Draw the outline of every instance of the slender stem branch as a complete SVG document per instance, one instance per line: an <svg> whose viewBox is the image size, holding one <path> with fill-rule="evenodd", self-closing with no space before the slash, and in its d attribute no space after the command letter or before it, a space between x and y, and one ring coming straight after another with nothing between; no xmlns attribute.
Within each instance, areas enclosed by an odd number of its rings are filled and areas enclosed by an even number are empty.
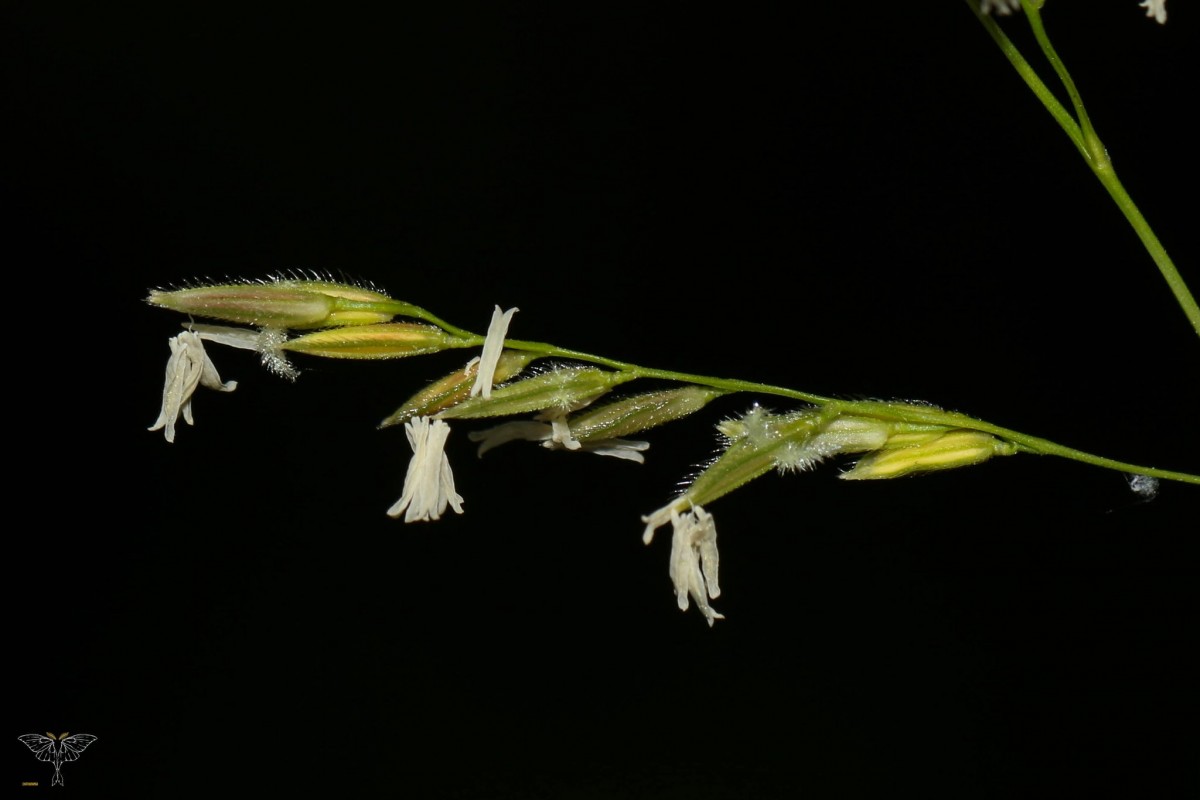
<svg viewBox="0 0 1200 800"><path fill-rule="evenodd" d="M1085 159L1090 161L1090 155L1079 125L1049 89L992 17L980 11L978 0L966 0L967 4L972 10L1022 79L1060 126Z"/></svg>
<svg viewBox="0 0 1200 800"><path fill-rule="evenodd" d="M701 385L733 392L756 392L785 397L817 405L829 404L833 399L809 393L742 380L720 378L660 369L649 368L630 363L559 347L544 343L510 339L505 341L505 347L524 351L541 353L549 357L568 358L587 362L634 374L636 378L669 380Z"/></svg>
<svg viewBox="0 0 1200 800"><path fill-rule="evenodd" d="M1022 0L1026 15L1035 37L1044 54L1066 89L1073 105L1084 145L1082 149L1086 159L1094 171L1111 166L1106 150L1096 134L1076 86L1065 66L1052 46L1045 31L1038 8L1029 0Z"/></svg>
<svg viewBox="0 0 1200 800"><path fill-rule="evenodd" d="M933 424L982 431L1015 444L1024 452L1056 456L1113 470L1200 485L1200 475L1143 466L1099 456L1006 428L956 412L950 412L931 406L926 407L903 403L889 403L874 401L847 401L756 382L726 379L674 371L649 368L635 364L559 347L546 343L510 339L505 341L505 346L512 349L538 353L545 356L583 361L627 373L634 379L661 379L706 386L731 392L745 392L777 396L826 407L833 407L842 413L881 416L906 422ZM462 335L475 335L464 331Z"/></svg>
<svg viewBox="0 0 1200 800"><path fill-rule="evenodd" d="M1057 99L991 17L981 12L977 0L965 0L973 12L1027 85L1065 132L1128 221L1150 255L1196 333L1200 337L1200 306L1160 241L1117 177L1106 150L1094 129L1072 78L1051 44L1043 26L1039 11L1030 0L1022 0L1026 16L1040 47L1060 78L1070 97L1078 119L1078 123Z"/></svg>
<svg viewBox="0 0 1200 800"><path fill-rule="evenodd" d="M1200 475L1147 467L1091 454L964 415L930 406L872 401L846 401L755 382L728 379L651 368L540 342L508 339L504 345L512 349L595 364L624 373L627 379L661 379L705 386L730 392L746 392L777 396L821 406L842 413L879 416L900 421L970 429L987 433L1016 445L1022 452L1053 455L1105 468L1200 485ZM1062 105L991 17L982 13L977 0L965 1L1031 90L1058 123L1130 222L1162 273L1189 319L1200 335L1200 309L1154 233L1118 179L1105 150L1092 125L1075 84L1049 41L1036 6L1029 0L1021 1L1037 42L1064 85L1074 107L1075 117ZM380 304L380 310L426 320L455 335L474 342L483 341L479 335L446 323L426 310L406 303Z"/></svg>

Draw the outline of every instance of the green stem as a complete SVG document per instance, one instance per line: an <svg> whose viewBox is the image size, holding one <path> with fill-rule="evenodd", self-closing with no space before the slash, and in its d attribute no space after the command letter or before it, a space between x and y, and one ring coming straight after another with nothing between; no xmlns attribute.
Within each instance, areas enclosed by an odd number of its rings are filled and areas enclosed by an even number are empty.
<svg viewBox="0 0 1200 800"><path fill-rule="evenodd" d="M1026 84L1058 123L1117 205L1147 250L1196 333L1200 337L1200 308L1183 278L1150 226L1119 180L1105 149L1094 129L1072 78L1048 39L1038 10L1030 0L1022 0L1026 16L1042 51L1058 75L1072 101L1078 122L1057 99L991 17L980 12L978 0L966 0L968 5Z"/></svg>
<svg viewBox="0 0 1200 800"><path fill-rule="evenodd" d="M1023 451L1036 454L1057 456L1105 468L1200 485L1200 476L1176 471L1146 467L1100 456L1006 428L956 412L949 412L933 407L924 407L908 404L871 401L858 401L854 402L836 401L839 407L846 412L887 417L914 423L942 425L981 431L1017 445Z"/></svg>
<svg viewBox="0 0 1200 800"><path fill-rule="evenodd" d="M1044 54L1064 86L1072 102L1083 140L1082 152L1093 170L1111 166L1106 150L1096 134L1074 82L1062 61L1052 46L1045 31L1038 8L1029 0L1021 0L1035 37Z"/></svg>
<svg viewBox="0 0 1200 800"><path fill-rule="evenodd" d="M511 339L504 342L507 348L591 363L625 373L631 378L661 379L710 387L731 392L747 392L783 397L836 410L840 413L871 415L907 422L970 429L990 434L1018 446L1024 452L1061 457L1108 469L1200 485L1200 475L1153 468L1102 457L970 417L960 413L902 403L840 400L766 384L650 368L545 343ZM1029 88L1058 123L1126 217L1153 258L1194 328L1200 335L1200 308L1154 233L1118 179L1102 143L1095 131L1074 83L1048 39L1038 10L1030 0L1021 1L1038 43L1058 75L1072 102L1078 121L1066 110L991 17L980 12L978 0L965 0ZM481 341L478 335L444 322L424 309L398 302L387 311L428 321L460 337Z"/></svg>
<svg viewBox="0 0 1200 800"><path fill-rule="evenodd" d="M756 382L726 379L668 370L655 369L539 342L509 339L504 342L507 348L540 354L547 357L566 358L595 364L630 374L631 378L660 379L700 385L732 392L747 392L783 397L825 407L834 407L841 413L879 416L906 422L938 425L975 430L991 434L1016 445L1024 452L1056 456L1113 470L1200 485L1200 475L1142 466L1096 455L970 417L961 413L903 403L890 403L874 401L846 401Z"/></svg>
<svg viewBox="0 0 1200 800"><path fill-rule="evenodd" d="M1136 233L1155 263L1178 303L1185 313L1195 332L1200 336L1200 306L1163 246L1109 164L1103 168L1092 167L1094 172Z"/></svg>
<svg viewBox="0 0 1200 800"><path fill-rule="evenodd" d="M965 0L989 34L1026 84L1060 126L1085 159L1090 161L1090 156L1080 127L1066 109L1058 100L996 23L991 16L980 12L978 0Z"/></svg>
<svg viewBox="0 0 1200 800"><path fill-rule="evenodd" d="M568 358L591 363L634 374L635 378L669 380L706 386L732 392L755 392L771 394L818 405L835 402L832 398L743 380L726 379L667 370L649 368L630 363L559 347L544 343L509 339L504 342L506 348L539 353L549 357Z"/></svg>

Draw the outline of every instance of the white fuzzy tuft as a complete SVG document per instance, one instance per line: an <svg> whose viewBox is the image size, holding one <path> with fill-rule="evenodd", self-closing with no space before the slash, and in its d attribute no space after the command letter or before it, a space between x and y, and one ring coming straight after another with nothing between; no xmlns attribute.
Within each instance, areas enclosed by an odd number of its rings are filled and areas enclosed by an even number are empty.
<svg viewBox="0 0 1200 800"><path fill-rule="evenodd" d="M1152 476L1137 474L1131 474L1127 476L1130 489L1137 495L1147 501L1152 500L1157 496L1159 489L1159 480Z"/></svg>

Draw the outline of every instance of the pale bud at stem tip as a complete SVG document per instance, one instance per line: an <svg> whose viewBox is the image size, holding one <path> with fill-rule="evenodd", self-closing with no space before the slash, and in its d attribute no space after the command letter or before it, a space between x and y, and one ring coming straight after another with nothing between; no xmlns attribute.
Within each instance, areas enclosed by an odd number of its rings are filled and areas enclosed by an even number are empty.
<svg viewBox="0 0 1200 800"><path fill-rule="evenodd" d="M981 13L986 15L994 13L1000 16L1007 16L1016 11L1020 11L1022 7L1020 0L981 0L979 5ZM1143 0L1137 6L1146 9L1146 16L1153 19L1160 24L1165 24L1167 17L1167 12L1165 6L1166 0Z"/></svg>

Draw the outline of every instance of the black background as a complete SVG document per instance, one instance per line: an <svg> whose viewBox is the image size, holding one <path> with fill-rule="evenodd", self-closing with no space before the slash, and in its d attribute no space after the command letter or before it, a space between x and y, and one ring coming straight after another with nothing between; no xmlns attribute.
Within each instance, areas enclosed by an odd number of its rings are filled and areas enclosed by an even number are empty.
<svg viewBox="0 0 1200 800"><path fill-rule="evenodd" d="M655 432L645 466L510 444L478 462L460 424L448 447L467 514L409 527L383 515L399 493L409 452L401 431L374 427L416 388L462 364L462 352L379 364L304 360L295 385L266 374L248 352L209 349L235 394L202 391L174 446L145 430L158 411L167 341L182 320L143 303L147 288L304 269L369 282L472 330L484 330L493 304L519 307L511 334L652 366L753 380L842 397L921 399L1113 458L1197 472L1197 340L1129 226L963 4L776 4L703 8L694 4L393 3L386 8L10 3L2 26L7 156L6 334L9 440L7 784L35 781L48 793L50 772L14 740L24 732L91 732L100 738L65 774L64 796L181 797L322 790L359 796L497 798L892 796L902 789L977 797L1105 787L1134 796L1167 796L1196 779L1197 488L1175 483L1141 503L1117 472L1027 455L947 474L866 485L838 482L836 465L796 477L767 476L714 504L724 565L717 627L676 609L667 575L668 536L643 547L640 520L715 450L713 424L757 399L727 396L695 417ZM1052 0L1044 16L1127 186L1194 287L1198 285L1194 190L1195 9L1176 3L1162 28L1134 4ZM1024 19L1004 26L1034 56Z"/></svg>

